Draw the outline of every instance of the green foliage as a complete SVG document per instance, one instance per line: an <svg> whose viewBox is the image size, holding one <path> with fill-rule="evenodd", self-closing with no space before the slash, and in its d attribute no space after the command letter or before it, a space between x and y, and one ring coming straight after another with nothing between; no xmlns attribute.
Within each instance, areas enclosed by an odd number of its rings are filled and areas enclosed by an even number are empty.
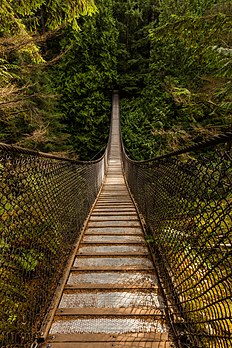
<svg viewBox="0 0 232 348"><path fill-rule="evenodd" d="M156 17L156 12L153 5L153 1L149 0L143 1L139 0L125 1L118 0L114 2L114 15L117 22L117 27L119 30L119 37L117 61L118 61L118 71L119 77L118 82L122 91L132 95L139 94L141 89L144 85L144 81L149 63L150 47L150 42L148 38L148 30L154 26L152 22Z"/></svg>
<svg viewBox="0 0 232 348"><path fill-rule="evenodd" d="M155 16L150 24L141 23L141 30L146 30L146 41L144 35L143 46L138 48L138 52L147 50L147 36L149 35L151 41L148 57L146 64L136 66L136 76L143 76L143 83L133 78L133 88L128 89L122 84L123 91L131 92L122 103L123 107L122 113L124 138L129 150L137 159L150 157L168 152L228 129L231 124L231 62L230 35L232 22L229 2L213 1L174 1L168 1L160 1L156 8ZM132 33L131 46L136 35ZM136 45L134 49L133 56L137 54ZM130 86L134 74L130 74ZM136 98L131 99L132 92ZM136 96L134 91L139 91ZM127 61L129 65L129 57Z"/></svg>
<svg viewBox="0 0 232 348"><path fill-rule="evenodd" d="M69 29L63 32L61 43L63 47L71 46L71 49L54 69L54 80L57 86L57 90L61 95L60 109L64 116L63 121L70 133L69 143L81 159L90 159L94 156L106 145L108 136L111 106L111 91L117 78L117 60L116 58L118 33L113 16L112 1L99 1L97 2L98 10L98 14L91 18L85 17L80 22L82 30L78 32Z"/></svg>
<svg viewBox="0 0 232 348"><path fill-rule="evenodd" d="M65 152L73 152L73 146L67 143L70 133L62 122L64 116L57 106L60 98L53 82L53 75L46 62L47 57L56 57L60 52L55 48L47 55L48 49L44 43L47 37L53 36L51 29L55 30L69 26L74 32L78 29L77 20L80 16L93 15L96 11L96 7L92 0L60 1L51 1L47 3L43 0L37 1L32 0L8 1L3 0L1 4L0 13L0 108L1 115L0 126L0 141L18 144L22 146L35 148L42 151L67 153ZM37 36L42 32L44 36ZM42 46L37 45L41 42Z"/></svg>
<svg viewBox="0 0 232 348"><path fill-rule="evenodd" d="M223 4L226 2L223 0L159 0L159 4L158 7L160 12L159 21L160 24L166 24L170 22L175 22L177 18L184 17L191 15L196 16L201 16L207 13L216 4Z"/></svg>
<svg viewBox="0 0 232 348"><path fill-rule="evenodd" d="M43 26L49 29L56 29L61 26L66 26L64 25L70 24L74 30L79 30L79 25L78 27L77 21L81 15L93 15L96 11L96 7L93 0L68 0L64 1L60 0L52 0L48 2L44 0L17 0L19 1L9 0L11 1L2 0L2 9L4 24L8 20L14 17L17 23L23 22L33 24L34 28L42 25L41 21L43 22Z"/></svg>
<svg viewBox="0 0 232 348"><path fill-rule="evenodd" d="M231 2L216 0L173 1L129 0L97 0L96 5L90 0L45 1L21 0L16 2L3 0L0 10L0 111L2 116L0 123L0 136L1 140L39 149L43 151L57 152L84 159L89 159L97 155L106 144L108 135L111 97L109 92L116 86L120 87L122 100L122 120L124 137L126 145L136 158L146 158L169 151L227 129L231 122L231 28ZM55 61L60 52L64 52L53 66L46 65L47 60ZM51 34L51 30L56 30L55 34Z"/></svg>
<svg viewBox="0 0 232 348"><path fill-rule="evenodd" d="M1 237L0 242L1 266L0 268L1 278L0 290L3 295L0 301L1 306L0 315L2 320L0 324L0 331L4 332L8 331L12 332L22 330L26 330L30 323L23 323L19 322L19 317L23 318L26 308L31 305L29 294L34 291L34 299L37 296L36 281L33 277L35 271L40 272L48 268L51 261L51 256L55 254L58 250L61 242L58 232L59 226L55 220L50 217L50 221L45 216L46 208L41 209L37 202L35 193L39 183L41 192L45 192L45 181L42 175L36 178L32 174L28 175L26 166L19 171L11 163L1 167L1 173L0 214L0 233ZM44 181L44 187L41 185ZM26 300L28 302L25 307Z"/></svg>
<svg viewBox="0 0 232 348"><path fill-rule="evenodd" d="M0 140L48 152L54 152L86 160L97 156L107 143L111 108L111 90L117 86L121 92L121 107L123 138L129 153L137 159L143 159L165 153L228 129L231 124L231 77L232 73L231 56L231 2L216 0L127 0L97 0L95 5L92 0L2 0L0 11ZM45 218L36 201L31 201L29 206L26 190L36 192L38 186L43 194L46 177L41 174L40 184L32 173L26 180L25 173L15 173L11 167L8 182L1 180L0 209L0 248L9 268L0 267L5 282L1 285L6 297L0 300L0 314L5 319L0 331L8 327L14 332L17 319L29 292L34 292L39 285L33 277L34 272L46 269L51 256L57 252L60 244L66 245L69 237L59 238L57 231L63 230L64 224L69 227L69 215L65 214L67 221L60 221L53 218ZM206 229L197 213L194 220L198 232L212 234L218 225L217 216L223 215L222 204L218 204L211 216L211 228ZM85 203L85 195L78 196L76 207L80 216ZM53 189L57 191L56 198L63 202L67 197L59 197L59 187L53 184ZM17 188L15 176L21 175L21 186ZM23 272L27 281L25 287L20 278ZM40 251L32 246L35 239ZM0 164L0 174L1 178L4 167ZM51 210L56 202L49 202ZM177 240L182 236L170 235ZM81 184L87 186L82 177Z"/></svg>

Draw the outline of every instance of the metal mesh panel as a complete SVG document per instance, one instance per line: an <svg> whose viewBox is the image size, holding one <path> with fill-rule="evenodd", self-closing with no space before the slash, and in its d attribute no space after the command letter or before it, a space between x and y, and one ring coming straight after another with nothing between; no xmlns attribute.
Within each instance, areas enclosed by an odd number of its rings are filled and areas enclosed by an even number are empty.
<svg viewBox="0 0 232 348"><path fill-rule="evenodd" d="M80 231L99 190L104 174L106 158L89 163L85 162L79 163L73 161L59 160L52 156L42 157L32 151L23 151L1 144L0 149L0 248L1 253L0 260L0 347L25 347L29 345L38 329L45 314L68 259L72 248L79 235Z"/></svg>
<svg viewBox="0 0 232 348"><path fill-rule="evenodd" d="M177 341L181 347L217 347L223 348L232 346L232 300L231 291L232 287L231 276L232 246L231 215L231 205L232 199L231 188L232 178L231 153L226 144L214 145L209 148L180 156L170 155L149 161L138 162L130 160L124 153L124 168L128 183L140 211L145 219L148 231L148 238L155 256L160 279L169 305L169 316L176 334Z"/></svg>
<svg viewBox="0 0 232 348"><path fill-rule="evenodd" d="M64 334L72 333L76 333L76 334L85 332L92 333L115 333L119 334L128 333L134 333L138 332L142 333L151 332L166 333L166 327L164 323L159 321L154 322L152 315L151 317L140 319L142 318L109 318L111 317L103 318L105 317L86 319L73 319L66 322L64 320L60 322L58 320L53 326L51 332L53 334L60 332ZM132 345L133 348L133 342Z"/></svg>

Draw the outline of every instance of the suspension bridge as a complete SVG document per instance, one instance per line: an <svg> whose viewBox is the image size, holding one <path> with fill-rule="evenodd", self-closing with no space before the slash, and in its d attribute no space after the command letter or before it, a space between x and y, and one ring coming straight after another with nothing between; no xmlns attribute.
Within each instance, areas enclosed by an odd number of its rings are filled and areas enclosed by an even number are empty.
<svg viewBox="0 0 232 348"><path fill-rule="evenodd" d="M3 348L19 347L67 348L130 347L164 348L179 347L232 347L231 258L232 235L231 228L231 185L232 181L231 148L232 134L228 133L166 155L149 160L137 162L128 157L121 141L119 113L119 95L114 91L113 99L111 129L108 145L104 155L97 161L76 161L0 143L0 207L1 257L0 272L1 306L0 341Z"/></svg>

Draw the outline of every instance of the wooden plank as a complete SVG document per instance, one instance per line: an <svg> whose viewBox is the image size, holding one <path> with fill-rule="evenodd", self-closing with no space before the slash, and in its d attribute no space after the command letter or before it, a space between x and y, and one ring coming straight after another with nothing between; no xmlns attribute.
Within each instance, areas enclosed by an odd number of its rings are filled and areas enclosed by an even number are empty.
<svg viewBox="0 0 232 348"><path fill-rule="evenodd" d="M96 214L94 215L92 214L90 218L89 223L96 222L106 222L104 223L110 222L108 223L115 222L119 222L123 221L130 222L132 221L140 223L139 222L139 220L137 214L125 215L127 214L114 214L110 213L112 214L106 214L100 215Z"/></svg>
<svg viewBox="0 0 232 348"><path fill-rule="evenodd" d="M48 341L51 342L107 342L140 342L144 341L149 342L149 341L153 342L157 342L168 341L168 333L156 333L152 332L144 333L137 333L115 334L107 334L103 333L97 334L55 334L48 337Z"/></svg>
<svg viewBox="0 0 232 348"><path fill-rule="evenodd" d="M108 205L95 206L94 210L93 210L94 212L99 211L111 211L109 210L116 211L131 211L136 212L136 211L135 207L131 204L128 204L126 207L125 205L119 206L118 207L112 204L113 205L110 205L106 204Z"/></svg>
<svg viewBox="0 0 232 348"><path fill-rule="evenodd" d="M113 204L102 205L98 206L100 205L95 206L94 211L97 210L103 211L101 210L107 210L107 211L111 209L116 211L121 210L131 210L136 211L135 207L131 204L128 203L127 205L123 204L122 204L118 206L113 205Z"/></svg>
<svg viewBox="0 0 232 348"><path fill-rule="evenodd" d="M134 307L120 308L107 308L87 307L83 307L79 308L58 308L55 314L56 318L58 316L89 316L87 317L94 316L108 316L112 317L112 316L116 317L121 316L119 317L126 316L128 317L133 316L142 317L147 316L151 316L155 319L154 317L159 317L163 318L163 314L159 309L147 308L138 308ZM58 320L58 318L55 319Z"/></svg>
<svg viewBox="0 0 232 348"><path fill-rule="evenodd" d="M130 196L127 190L121 190L113 189L115 190L108 189L110 190L103 190L100 195L100 198L111 197L116 197L114 196L118 197L118 196L122 197L126 197L130 198Z"/></svg>
<svg viewBox="0 0 232 348"><path fill-rule="evenodd" d="M120 217L120 216L124 217L125 216L129 219L131 219L131 217L136 216L138 218L137 212L135 211L118 211L120 210L114 211L111 210L107 211L95 211L95 209L91 215L91 217L99 216L100 217L104 216L106 217L111 216L115 216Z"/></svg>
<svg viewBox="0 0 232 348"><path fill-rule="evenodd" d="M130 196L128 195L130 194L125 195L121 196L123 195L118 196L120 195L114 195L110 194L112 195L100 195L98 199L98 203L105 200L106 201L111 201L113 199L117 201L117 202L121 202L121 203L125 201L129 203L132 203L132 200Z"/></svg>
<svg viewBox="0 0 232 348"><path fill-rule="evenodd" d="M99 199L103 198L112 197L121 197L119 198L124 197L122 198L128 197L130 200L130 196L128 192L126 191L122 192L124 191L119 191L117 194L116 190L115 190L111 192L109 191L103 192L105 191L101 192L101 193L99 197Z"/></svg>
<svg viewBox="0 0 232 348"><path fill-rule="evenodd" d="M105 231L104 230L101 232L97 230L96 231L92 231L84 234L86 235L84 236L110 236L112 235L111 232ZM116 236L119 237L123 235L124 236L129 236L133 237L136 236L143 237L143 235L142 231L138 233L139 232L132 232L134 231L128 232L126 231L125 233L121 232L117 233L112 233Z"/></svg>
<svg viewBox="0 0 232 348"><path fill-rule="evenodd" d="M138 265L134 266L121 266L120 269L112 266L106 267L107 266L101 267L96 266L86 267L72 267L71 271L79 271L83 272L90 271L107 271L105 272L112 271L118 271L116 272L123 271L137 271L141 272L154 270L154 267L152 266L141 266Z"/></svg>
<svg viewBox="0 0 232 348"><path fill-rule="evenodd" d="M112 196L113 195L109 195L105 196L99 196L98 201L98 203L103 201L106 202L112 202L112 200L119 203L126 203L124 202L128 203L133 204L132 201L131 197L129 195L123 196L116 195Z"/></svg>
<svg viewBox="0 0 232 348"><path fill-rule="evenodd" d="M117 210L117 209L121 210L125 209L123 210L130 209L135 209L132 205L131 203L123 203L119 204L119 202L117 206L116 207L114 202L110 202L106 203L98 203L95 207L95 209L105 209L110 210L108 209L113 209Z"/></svg>
<svg viewBox="0 0 232 348"><path fill-rule="evenodd" d="M125 347L132 348L171 348L171 346L170 342L166 341L167 342L153 342L141 341L137 342L127 341L123 341L121 342L67 342L57 343L59 342L52 343L51 348L113 348L121 348ZM48 346L47 345L43 345L44 348Z"/></svg>
<svg viewBox="0 0 232 348"><path fill-rule="evenodd" d="M85 235L93 234L106 235L110 235L114 234L115 235L119 234L128 235L138 235L142 236L144 235L141 227L140 226L134 227L107 227L109 226L103 227L98 228L100 227L92 226L94 227L88 227L86 230Z"/></svg>
<svg viewBox="0 0 232 348"><path fill-rule="evenodd" d="M121 244L128 243L129 241L129 244L138 244L136 243L146 244L144 238L143 239L141 235L136 236L129 234L128 235L122 234L124 235L118 234L110 233L107 235L101 235L99 232L99 235L85 235L82 241L84 243L94 242L95 243L100 243L109 242Z"/></svg>
<svg viewBox="0 0 232 348"><path fill-rule="evenodd" d="M118 211L119 210L131 210L136 211L135 207L132 203L130 204L124 205L126 204L119 206L121 205L117 206L113 205L113 204L108 206L102 205L99 206L99 204L95 205L95 207L93 211L99 210L102 211L111 209L114 210Z"/></svg>
<svg viewBox="0 0 232 348"><path fill-rule="evenodd" d="M110 198L107 198L109 199L103 198L98 200L99 203L102 204L106 205L111 204L117 205L122 204L120 205L127 204L131 204L131 199L121 199L123 198L118 199L114 197Z"/></svg>
<svg viewBox="0 0 232 348"><path fill-rule="evenodd" d="M110 185L112 186L109 186L109 184L105 186L104 185L101 192L101 196L102 195L113 192L119 191L122 195L126 194L130 197L129 191L127 189L126 184L124 184L124 189L120 188L119 184L117 189L117 186L113 184ZM113 185L116 188L114 189L113 190ZM121 184L122 186L122 183Z"/></svg>
<svg viewBox="0 0 232 348"><path fill-rule="evenodd" d="M131 199L129 202L119 202L117 203L117 207L115 208L120 207L118 208L122 207L126 207L124 208L130 207L134 207L134 204ZM105 205L105 204L100 202L98 198L98 200L95 206L96 207L105 207ZM107 208L109 205L109 207L111 206L115 207L114 203L113 202L109 202L106 204Z"/></svg>
<svg viewBox="0 0 232 348"><path fill-rule="evenodd" d="M118 239L119 240L103 241L99 241L101 240L96 241L92 241L84 240L82 241L81 246L90 245L100 246L101 245L113 245L111 246L120 245L129 245L127 246L134 245L139 245L143 246L146 245L145 241L137 241L132 239L131 241L125 241Z"/></svg>
<svg viewBox="0 0 232 348"><path fill-rule="evenodd" d="M83 289L90 290L88 289L108 290L112 290L114 289L121 290L119 289L123 290L128 289L126 290L132 289L130 290L137 289L145 289L143 290L150 289L155 289L158 287L154 284L148 283L137 284L135 285L118 283L116 284L106 284L86 283L79 283L81 284L76 284L70 285L72 284L66 284L65 286L65 290L76 290Z"/></svg>
<svg viewBox="0 0 232 348"><path fill-rule="evenodd" d="M85 239L90 237L113 237L118 238L122 237L123 238L125 237L130 238L130 236L132 240L138 240L138 238L144 241L144 237L142 232L133 233L132 234L130 230L124 229L123 232L115 232L113 231L106 233L108 231L104 230L103 229L103 233L96 231L91 232L91 231L87 233L87 230L85 234ZM132 238L137 237L134 239ZM93 233L94 232L96 233Z"/></svg>
<svg viewBox="0 0 232 348"><path fill-rule="evenodd" d="M135 252L131 252L125 251L127 252L94 252L94 255L97 256L130 256L148 256L149 254L149 252L141 252L137 251ZM75 255L80 256L93 256L93 253L91 252L82 252Z"/></svg>
<svg viewBox="0 0 232 348"><path fill-rule="evenodd" d="M101 214L106 213L106 214L113 213L113 214L117 213L121 213L123 214L128 213L133 214L137 214L137 212L135 208L128 207L124 207L124 206L120 208L121 207L117 208L112 206L108 206L104 207L98 207L93 210L93 212L95 215L99 213Z"/></svg>
<svg viewBox="0 0 232 348"><path fill-rule="evenodd" d="M90 342L92 343L56 343L52 344L52 348L121 348L125 347L136 348L169 348L173 347L170 343L170 342L133 342L117 342L109 343L111 342L106 343L100 342L102 343L97 343Z"/></svg>
<svg viewBox="0 0 232 348"><path fill-rule="evenodd" d="M123 194L129 195L128 191L125 186L124 184L124 188L122 188L114 186L109 187L108 184L106 187L105 184L101 192L101 196L105 194L109 194L114 193L114 194L119 193L121 195L125 195Z"/></svg>
<svg viewBox="0 0 232 348"><path fill-rule="evenodd" d="M109 179L104 182L104 187L109 188L107 187L112 188L114 189L115 187L125 190L127 190L123 176L120 177L119 174L117 178L110 178L110 181Z"/></svg>
<svg viewBox="0 0 232 348"><path fill-rule="evenodd" d="M131 221L125 220L127 221L89 221L88 226L89 227L139 227L141 228L140 222L138 221Z"/></svg>
<svg viewBox="0 0 232 348"><path fill-rule="evenodd" d="M114 257L118 258L125 257L136 257L140 258L146 256L144 257L149 258L149 253L145 255L137 254L138 253L131 255L126 253L122 255L121 253L113 254L109 255L108 253L102 254L104 253L96 255L94 254L89 255L83 254L76 254L76 258L87 258L98 257L96 258L103 257L101 258L110 257Z"/></svg>
<svg viewBox="0 0 232 348"><path fill-rule="evenodd" d="M85 234L91 231L92 232L93 230L93 232L98 230L99 232L102 231L102 232L107 231L113 234L117 234L117 232L125 234L126 234L127 231L130 235L131 232L136 233L142 233L143 235L143 231L140 225L133 226L133 224L128 226L123 225L123 223L122 222L121 226L111 226L113 225L100 226L100 227L95 225L93 226L87 226Z"/></svg>

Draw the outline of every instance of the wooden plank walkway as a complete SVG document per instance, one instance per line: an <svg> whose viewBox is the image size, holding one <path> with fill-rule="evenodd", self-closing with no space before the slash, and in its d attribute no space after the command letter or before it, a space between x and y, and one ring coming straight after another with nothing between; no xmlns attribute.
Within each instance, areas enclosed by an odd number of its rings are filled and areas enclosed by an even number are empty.
<svg viewBox="0 0 232 348"><path fill-rule="evenodd" d="M172 346L168 336L168 330L164 315L164 305L159 292L153 265L145 240L137 212L124 180L121 165L119 126L118 96L115 94L113 103L112 132L108 172L99 196L92 211L65 285L59 305L55 312L44 347L59 348L87 348L130 347L167 348Z"/></svg>

